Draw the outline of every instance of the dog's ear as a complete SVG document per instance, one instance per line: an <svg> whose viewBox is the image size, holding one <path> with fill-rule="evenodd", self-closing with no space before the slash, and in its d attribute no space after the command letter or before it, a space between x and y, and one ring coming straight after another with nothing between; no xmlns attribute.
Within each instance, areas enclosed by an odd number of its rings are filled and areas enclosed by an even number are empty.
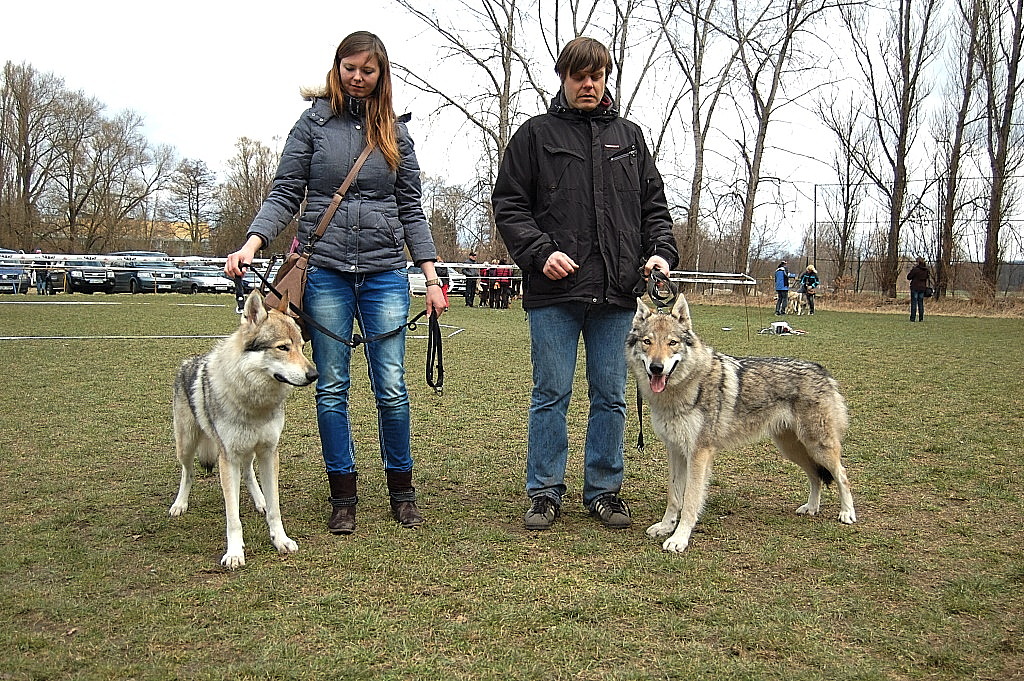
<svg viewBox="0 0 1024 681"><path fill-rule="evenodd" d="M692 330L692 323L687 302L683 294L680 291L670 314L679 321L683 325L686 330Z"/></svg>
<svg viewBox="0 0 1024 681"><path fill-rule="evenodd" d="M637 308L633 322L637 323L641 322L652 314L651 309L647 307L641 298L637 298Z"/></svg>
<svg viewBox="0 0 1024 681"><path fill-rule="evenodd" d="M258 324L264 321L268 315L267 309L265 306L263 297L258 290L253 290L247 298L243 310L243 320L253 324Z"/></svg>

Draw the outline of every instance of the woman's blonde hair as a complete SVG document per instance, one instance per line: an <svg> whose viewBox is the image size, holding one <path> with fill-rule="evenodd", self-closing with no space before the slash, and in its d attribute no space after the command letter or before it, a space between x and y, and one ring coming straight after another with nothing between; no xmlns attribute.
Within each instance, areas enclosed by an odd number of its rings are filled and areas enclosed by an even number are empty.
<svg viewBox="0 0 1024 681"><path fill-rule="evenodd" d="M333 64L327 75L326 82L326 95L335 113L340 115L345 109L347 95L343 92L340 70L341 59L363 52L368 52L376 59L379 70L378 80L375 89L364 99L367 141L375 143L380 149L392 170L397 169L399 162L396 121L392 100L391 67L384 44L375 34L365 31L357 31L345 37L337 47Z"/></svg>

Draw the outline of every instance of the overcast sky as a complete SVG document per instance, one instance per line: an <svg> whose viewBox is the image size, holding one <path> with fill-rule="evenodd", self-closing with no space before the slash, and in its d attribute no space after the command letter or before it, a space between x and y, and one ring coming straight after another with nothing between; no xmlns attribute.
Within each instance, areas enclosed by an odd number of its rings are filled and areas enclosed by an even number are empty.
<svg viewBox="0 0 1024 681"><path fill-rule="evenodd" d="M181 157L201 159L219 173L235 151L235 141L245 135L277 149L308 104L299 96L299 87L322 85L338 42L353 30L370 30L382 38L393 62L415 65L433 57L434 51L419 25L386 2L345 0L310 5L219 0L178 0L172 3L144 3L121 0L20 0L6 4L0 23L0 61L27 62L41 72L51 72L64 79L69 89L82 91L106 104L108 116L128 108L144 116L149 142L174 146ZM470 179L472 158L465 153L449 161L455 119L449 117L446 132L428 118L433 103L396 81L395 106L399 113L410 110L415 117L410 125L423 169L433 175L451 172L455 182ZM433 7L443 7L448 0L434 0ZM462 137L462 148L470 142Z"/></svg>

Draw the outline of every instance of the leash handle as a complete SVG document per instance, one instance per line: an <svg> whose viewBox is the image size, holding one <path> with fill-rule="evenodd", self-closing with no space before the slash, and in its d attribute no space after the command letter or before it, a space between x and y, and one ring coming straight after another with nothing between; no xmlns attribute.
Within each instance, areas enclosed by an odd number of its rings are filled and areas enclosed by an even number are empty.
<svg viewBox="0 0 1024 681"><path fill-rule="evenodd" d="M442 345L442 337L437 312L432 312L429 318L428 326L429 326L427 347L426 370L426 384L433 389L438 396L443 396L444 371ZM435 381L435 366L437 376Z"/></svg>

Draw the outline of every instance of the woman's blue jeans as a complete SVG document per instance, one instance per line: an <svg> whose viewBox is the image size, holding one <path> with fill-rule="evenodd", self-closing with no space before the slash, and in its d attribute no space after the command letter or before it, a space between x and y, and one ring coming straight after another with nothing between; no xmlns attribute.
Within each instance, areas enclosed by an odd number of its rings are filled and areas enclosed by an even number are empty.
<svg viewBox="0 0 1024 681"><path fill-rule="evenodd" d="M923 321L924 315L924 290L910 290L910 321L915 321L915 315L916 317L916 321Z"/></svg>
<svg viewBox="0 0 1024 681"><path fill-rule="evenodd" d="M321 324L343 338L351 338L354 320L358 320L361 333L369 337L395 329L406 324L410 303L408 278L405 269L371 274L348 274L328 269L310 267L303 301L305 310ZM409 397L404 379L405 327L389 338L362 345L367 362L370 385L376 400L381 456L385 469L403 472L412 470ZM320 374L316 394L317 416L323 456L328 474L343 474L355 471L355 449L348 409L349 400L351 348L310 327L313 360Z"/></svg>
<svg viewBox="0 0 1024 681"><path fill-rule="evenodd" d="M528 310L534 383L529 411L526 491L530 498L545 494L559 504L566 490L564 479L569 449L567 417L576 366L579 338L583 338L590 405L584 452L583 504L589 508L598 497L607 493L620 493L623 477L623 445L626 410L625 395L626 369L624 345L635 311L610 305L592 305L581 303L567 303Z"/></svg>

